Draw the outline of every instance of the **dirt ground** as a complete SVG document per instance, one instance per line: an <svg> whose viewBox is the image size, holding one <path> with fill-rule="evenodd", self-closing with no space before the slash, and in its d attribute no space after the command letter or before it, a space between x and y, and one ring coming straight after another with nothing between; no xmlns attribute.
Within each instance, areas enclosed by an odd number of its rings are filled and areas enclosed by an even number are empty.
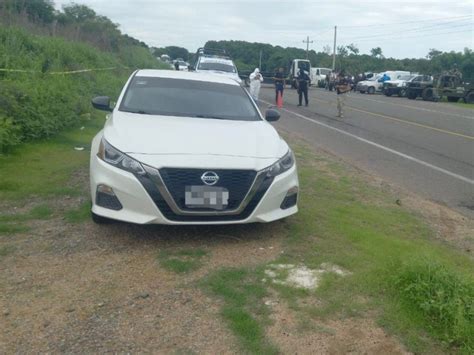
<svg viewBox="0 0 474 355"><path fill-rule="evenodd" d="M137 226L120 223L100 226L88 221L77 224L68 223L59 213L53 219L30 222L31 232L0 237L0 246L12 246L14 252L0 259L0 353L22 353L67 352L71 353L130 352L227 354L240 352L238 343L219 315L220 300L204 293L198 283L208 273L222 267L248 266L272 261L284 251L285 221L264 225L196 227ZM270 313L273 323L267 330L267 336L286 354L338 354L342 353L373 354L401 354L406 352L396 339L388 335L370 319L329 320L314 331L297 332L298 322L282 302L276 301ZM445 207L394 190L408 207L423 212L435 225L440 237L471 254L472 241L468 232L473 230L472 222ZM202 267L194 272L178 274L161 267L157 256L163 251L172 252L183 249L204 249L207 253ZM64 209L79 204L85 197L65 197L45 202ZM85 170L77 173L75 179L87 191L87 175ZM0 209L0 214L11 210L12 204L4 204ZM372 184L380 186L383 182L371 177ZM32 201L29 206L39 203L45 201ZM353 174L364 174L353 168ZM335 159L323 152L316 153Z"/></svg>

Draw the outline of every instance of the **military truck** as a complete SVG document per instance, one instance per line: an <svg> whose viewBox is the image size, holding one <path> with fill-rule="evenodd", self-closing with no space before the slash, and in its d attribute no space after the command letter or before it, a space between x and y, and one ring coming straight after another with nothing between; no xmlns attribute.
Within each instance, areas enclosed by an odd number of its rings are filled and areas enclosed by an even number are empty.
<svg viewBox="0 0 474 355"><path fill-rule="evenodd" d="M442 74L431 83L427 82L409 83L407 89L407 97L410 99L415 99L420 95L424 101L439 101L445 96L449 102L456 102L460 99L464 99L464 102L474 104L474 84L463 82L462 78L459 72L450 71Z"/></svg>

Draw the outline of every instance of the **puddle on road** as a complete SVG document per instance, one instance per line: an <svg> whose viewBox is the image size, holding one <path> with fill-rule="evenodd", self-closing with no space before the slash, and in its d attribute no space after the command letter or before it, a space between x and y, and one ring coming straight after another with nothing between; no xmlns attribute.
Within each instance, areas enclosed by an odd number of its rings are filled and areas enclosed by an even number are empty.
<svg viewBox="0 0 474 355"><path fill-rule="evenodd" d="M324 273L334 273L340 276L346 276L352 274L349 272L336 265L328 263L322 263L319 269L311 269L303 265L283 264L271 264L265 271L266 278L261 281L268 281L277 284L312 290L316 289L319 285L321 278Z"/></svg>

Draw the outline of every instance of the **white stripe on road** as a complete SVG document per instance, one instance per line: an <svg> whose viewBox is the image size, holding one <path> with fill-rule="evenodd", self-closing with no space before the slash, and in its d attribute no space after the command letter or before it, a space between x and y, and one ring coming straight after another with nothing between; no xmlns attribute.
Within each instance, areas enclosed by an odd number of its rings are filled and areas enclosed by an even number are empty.
<svg viewBox="0 0 474 355"><path fill-rule="evenodd" d="M468 178L457 174L437 166L431 164L406 154L400 152L390 148L369 140L365 139L353 134L348 132L326 124L289 110L283 108L279 110L285 111L297 117L319 125L350 137L388 152L419 164L455 178L468 183L474 185L474 180ZM271 105L268 101L260 100L261 101Z"/></svg>

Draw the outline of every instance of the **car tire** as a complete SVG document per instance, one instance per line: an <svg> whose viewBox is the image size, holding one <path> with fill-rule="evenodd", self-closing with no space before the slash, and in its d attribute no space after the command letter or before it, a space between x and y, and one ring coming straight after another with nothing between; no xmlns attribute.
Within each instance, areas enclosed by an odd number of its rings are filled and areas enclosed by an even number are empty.
<svg viewBox="0 0 474 355"><path fill-rule="evenodd" d="M385 89L387 90L384 90L384 94L389 97L392 96L393 92L389 89Z"/></svg>
<svg viewBox="0 0 474 355"><path fill-rule="evenodd" d="M401 97L405 97L406 95L406 90L402 89L400 89L398 93L398 96Z"/></svg>
<svg viewBox="0 0 474 355"><path fill-rule="evenodd" d="M110 219L105 217L100 216L92 212L91 213L91 217L94 223L99 224L109 224L113 223L113 220Z"/></svg>
<svg viewBox="0 0 474 355"><path fill-rule="evenodd" d="M367 91L368 94L374 94L375 92L375 88L373 87L369 87Z"/></svg>
<svg viewBox="0 0 474 355"><path fill-rule="evenodd" d="M422 97L424 101L434 101L434 99L435 97L433 88L429 87L427 88L425 88L422 93Z"/></svg>
<svg viewBox="0 0 474 355"><path fill-rule="evenodd" d="M454 102L452 103L457 102L458 102L459 98L460 97L454 97L448 96L447 98L448 102Z"/></svg>
<svg viewBox="0 0 474 355"><path fill-rule="evenodd" d="M407 98L411 100L415 100L417 97L418 96L416 92L411 90L408 90L406 93Z"/></svg>
<svg viewBox="0 0 474 355"><path fill-rule="evenodd" d="M474 104L474 91L469 92L466 96L465 95L464 102L470 104Z"/></svg>

